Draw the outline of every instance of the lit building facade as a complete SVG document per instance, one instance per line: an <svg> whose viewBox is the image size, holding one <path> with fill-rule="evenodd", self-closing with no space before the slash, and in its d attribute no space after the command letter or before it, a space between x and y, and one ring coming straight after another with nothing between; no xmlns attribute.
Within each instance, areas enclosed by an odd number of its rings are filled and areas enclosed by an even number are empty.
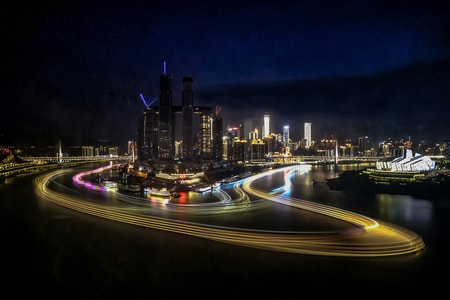
<svg viewBox="0 0 450 300"><path fill-rule="evenodd" d="M209 114L202 113L200 116L200 129L201 127L200 136L200 148L201 158L204 159L211 159L212 157L212 118Z"/></svg>
<svg viewBox="0 0 450 300"><path fill-rule="evenodd" d="M247 140L243 139L235 138L233 142L233 161L240 162L245 162L247 158L246 153L247 155Z"/></svg>
<svg viewBox="0 0 450 300"><path fill-rule="evenodd" d="M225 141L223 142L227 144L224 146L224 150L226 150L226 156L228 161L234 161L235 156L234 149L234 142L239 140L240 133L242 126L237 127L239 126L234 127L228 126L227 129L227 135Z"/></svg>
<svg viewBox="0 0 450 300"><path fill-rule="evenodd" d="M309 148L311 146L312 124L308 122L307 122L305 123L304 124L304 138L306 142L305 147L305 148Z"/></svg>
<svg viewBox="0 0 450 300"><path fill-rule="evenodd" d="M289 139L289 125L285 125L284 127L283 125L283 147L288 147Z"/></svg>
<svg viewBox="0 0 450 300"><path fill-rule="evenodd" d="M263 126L263 133L262 138L268 137L270 134L270 114L266 112L264 115Z"/></svg>
<svg viewBox="0 0 450 300"><path fill-rule="evenodd" d="M252 140L250 146L250 160L255 161L261 161L265 160L265 145L263 140L259 139L257 140Z"/></svg>

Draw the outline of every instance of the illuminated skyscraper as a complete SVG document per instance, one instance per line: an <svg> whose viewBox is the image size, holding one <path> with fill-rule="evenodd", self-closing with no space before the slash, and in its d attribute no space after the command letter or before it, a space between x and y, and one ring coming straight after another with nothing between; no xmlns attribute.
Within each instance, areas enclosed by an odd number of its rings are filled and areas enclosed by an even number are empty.
<svg viewBox="0 0 450 300"><path fill-rule="evenodd" d="M304 138L306 141L306 148L309 148L311 145L311 123L304 123Z"/></svg>
<svg viewBox="0 0 450 300"><path fill-rule="evenodd" d="M268 137L270 134L270 117L269 113L266 112L264 115L263 132L262 138Z"/></svg>
<svg viewBox="0 0 450 300"><path fill-rule="evenodd" d="M204 159L211 159L213 154L212 151L212 129L213 119L210 112L206 111L201 113L200 118L200 148L201 158Z"/></svg>
<svg viewBox="0 0 450 300"><path fill-rule="evenodd" d="M284 147L288 147L289 139L289 125L285 125L283 128L283 145Z"/></svg>

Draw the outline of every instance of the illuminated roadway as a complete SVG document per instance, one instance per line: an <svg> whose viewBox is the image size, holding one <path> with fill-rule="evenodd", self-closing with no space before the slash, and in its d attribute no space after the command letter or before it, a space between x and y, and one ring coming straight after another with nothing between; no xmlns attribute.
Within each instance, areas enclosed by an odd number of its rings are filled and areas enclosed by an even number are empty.
<svg viewBox="0 0 450 300"><path fill-rule="evenodd" d="M214 213L216 209L226 209L230 213L239 213L240 208L254 205L246 193L251 194L258 198L289 206L293 209L301 209L347 222L352 225L346 230L312 232L261 230L249 229L189 222L145 214L128 200L128 205L119 206L93 202L85 199L82 194L58 192L49 187L50 183L55 183L57 177L67 175L68 171L59 170L38 176L34 181L36 193L43 199L67 208L91 215L134 225L198 237L231 244L268 250L302 254L336 256L361 257L391 256L412 253L422 250L425 246L421 237L408 229L404 228L349 211L304 200L292 198L285 195L289 189L291 176L296 172L304 172L306 165L297 165L273 170L255 175L235 183L234 188L240 196L239 201L231 200L222 193L221 201L205 213ZM282 171L285 175L285 185L273 191L269 192L254 188L253 183L265 176ZM93 187L106 193L115 193L117 197L126 198L128 197L102 186ZM73 177L75 182L92 188L91 184L81 181L86 172ZM168 205L160 203L161 209L180 210L182 205Z"/></svg>

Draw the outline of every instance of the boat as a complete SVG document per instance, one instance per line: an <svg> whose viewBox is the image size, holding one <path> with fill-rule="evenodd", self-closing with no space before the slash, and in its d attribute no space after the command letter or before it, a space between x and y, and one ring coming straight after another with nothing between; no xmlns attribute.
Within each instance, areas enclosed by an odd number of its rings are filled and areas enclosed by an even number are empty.
<svg viewBox="0 0 450 300"><path fill-rule="evenodd" d="M199 193L203 193L208 191L212 191L213 189L220 188L220 182L217 182L213 184L201 184L194 188L194 192L195 191Z"/></svg>
<svg viewBox="0 0 450 300"><path fill-rule="evenodd" d="M172 195L171 191L167 190L168 189L164 187L160 189L147 187L143 189L145 190L144 191L148 193L148 194L152 196L165 197L169 197Z"/></svg>
<svg viewBox="0 0 450 300"><path fill-rule="evenodd" d="M436 164L429 157L418 154L413 154L411 150L407 149L405 155L400 157L387 159L382 159L376 164L376 168L368 168L357 171L345 171L337 177L328 179L327 184L331 190L338 190L351 191L357 190L375 193L402 194L409 195L414 197L427 199L434 198L443 198L447 196L450 191L450 170L440 170L436 169Z"/></svg>
<svg viewBox="0 0 450 300"><path fill-rule="evenodd" d="M114 189L118 188L118 183L114 181L106 180L107 181L102 181L101 184L103 186L110 189Z"/></svg>

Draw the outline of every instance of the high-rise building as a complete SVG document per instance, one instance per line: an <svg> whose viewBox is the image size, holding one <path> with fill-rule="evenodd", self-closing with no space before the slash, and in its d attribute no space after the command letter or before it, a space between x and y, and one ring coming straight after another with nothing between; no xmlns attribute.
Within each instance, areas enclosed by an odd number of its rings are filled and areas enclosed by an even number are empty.
<svg viewBox="0 0 450 300"><path fill-rule="evenodd" d="M211 159L213 154L212 151L212 127L213 119L209 110L208 111L204 111L202 110L200 114L200 134L199 138L200 152L201 158L206 160Z"/></svg>
<svg viewBox="0 0 450 300"><path fill-rule="evenodd" d="M274 133L273 133L266 137L264 137L264 143L266 148L265 153L272 155L274 151L275 152L279 150L277 149L276 144L276 137Z"/></svg>
<svg viewBox="0 0 450 300"><path fill-rule="evenodd" d="M361 154L365 155L367 150L370 149L370 144L369 137L367 136L361 136L359 137L358 138L358 150L359 150Z"/></svg>
<svg viewBox="0 0 450 300"><path fill-rule="evenodd" d="M183 149L182 153L183 159L188 160L195 158L193 154L194 144L193 117L193 87L192 89L193 82L193 78L184 76L182 80L182 103L183 133L183 143L182 147Z"/></svg>
<svg viewBox="0 0 450 300"><path fill-rule="evenodd" d="M250 152L249 159L253 161L256 160L264 160L265 156L265 145L263 140L259 139L260 140L254 140L250 141Z"/></svg>
<svg viewBox="0 0 450 300"><path fill-rule="evenodd" d="M158 120L159 120L157 111L152 107L147 107L142 114L138 120L138 131L136 145L137 143L137 155L139 160L144 161L150 160L154 160L158 158Z"/></svg>
<svg viewBox="0 0 450 300"><path fill-rule="evenodd" d="M270 134L270 117L269 113L266 112L264 115L263 128L263 133L262 138L268 137Z"/></svg>
<svg viewBox="0 0 450 300"><path fill-rule="evenodd" d="M238 130L239 128L238 135L240 138L244 138L245 136L245 134L244 127L241 123L238 128Z"/></svg>
<svg viewBox="0 0 450 300"><path fill-rule="evenodd" d="M244 162L247 158L246 154L247 152L247 140L243 139L240 139L236 137L233 142L233 161L239 162L240 161Z"/></svg>
<svg viewBox="0 0 450 300"><path fill-rule="evenodd" d="M289 139L289 125L285 125L283 128L283 147L288 147Z"/></svg>
<svg viewBox="0 0 450 300"><path fill-rule="evenodd" d="M159 147L158 155L159 159L170 159L174 157L175 142L175 138L174 113L172 110L172 100L173 96L172 81L172 76L163 73L160 77L159 117Z"/></svg>
<svg viewBox="0 0 450 300"><path fill-rule="evenodd" d="M304 124L304 139L306 140L306 144L305 147L308 148L311 146L311 129L312 131L311 125L312 127L311 123L307 123L309 122L305 123Z"/></svg>
<svg viewBox="0 0 450 300"><path fill-rule="evenodd" d="M245 118L244 121L244 135L241 135L241 138L249 139L250 132L254 132L256 130L255 129L260 132L262 132L263 124L263 118Z"/></svg>
<svg viewBox="0 0 450 300"><path fill-rule="evenodd" d="M199 158L206 159L212 159L214 155L213 151L216 145L212 143L214 135L219 133L213 132L214 125L219 128L221 123L213 124L213 115L211 107L193 105L193 79L186 75L182 79L181 105L173 105L172 77L166 73L164 68L164 74L160 75L160 89L159 106L152 106L153 102L149 105L144 101L146 108L138 121L137 147L138 157L138 161L149 161L158 162L161 166L178 157L184 160L193 162ZM175 142L176 127L179 128L178 134L182 133L182 141ZM223 146L221 143L218 149L219 153ZM181 115L181 119L175 116ZM176 150L176 144L179 148Z"/></svg>
<svg viewBox="0 0 450 300"><path fill-rule="evenodd" d="M223 159L223 153L224 155L223 148L223 121L220 115L220 112L221 108L216 108L216 109L213 121L213 159L218 161Z"/></svg>
<svg viewBox="0 0 450 300"><path fill-rule="evenodd" d="M237 127L239 126L233 127L229 126L227 127L226 146L226 157L228 161L234 161L234 142L239 140L241 132L240 132L243 127L241 126Z"/></svg>

